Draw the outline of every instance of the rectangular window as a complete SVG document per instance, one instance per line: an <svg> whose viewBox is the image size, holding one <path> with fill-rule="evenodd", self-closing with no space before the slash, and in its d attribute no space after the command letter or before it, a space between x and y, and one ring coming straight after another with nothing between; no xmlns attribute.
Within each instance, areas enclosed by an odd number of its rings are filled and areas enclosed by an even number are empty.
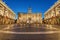
<svg viewBox="0 0 60 40"><path fill-rule="evenodd" d="M59 13L60 15L60 10Z"/></svg>

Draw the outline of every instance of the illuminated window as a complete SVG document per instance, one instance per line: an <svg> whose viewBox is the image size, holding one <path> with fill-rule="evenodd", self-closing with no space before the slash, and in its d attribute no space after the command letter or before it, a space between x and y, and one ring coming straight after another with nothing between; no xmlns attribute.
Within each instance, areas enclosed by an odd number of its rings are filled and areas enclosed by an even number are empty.
<svg viewBox="0 0 60 40"><path fill-rule="evenodd" d="M0 15L4 15L2 13L2 10L0 10Z"/></svg>

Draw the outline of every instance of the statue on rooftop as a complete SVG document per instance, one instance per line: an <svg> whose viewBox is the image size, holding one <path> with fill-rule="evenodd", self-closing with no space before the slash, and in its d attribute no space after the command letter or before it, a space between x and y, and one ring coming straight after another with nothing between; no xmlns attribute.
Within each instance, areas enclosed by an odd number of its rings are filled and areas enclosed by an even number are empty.
<svg viewBox="0 0 60 40"><path fill-rule="evenodd" d="M60 1L60 0L57 0L59 1Z"/></svg>

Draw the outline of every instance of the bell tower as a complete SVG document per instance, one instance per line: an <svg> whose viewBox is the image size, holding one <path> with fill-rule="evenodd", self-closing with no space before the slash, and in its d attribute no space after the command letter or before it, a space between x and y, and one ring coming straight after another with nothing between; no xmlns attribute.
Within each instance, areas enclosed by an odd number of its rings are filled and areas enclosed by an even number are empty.
<svg viewBox="0 0 60 40"><path fill-rule="evenodd" d="M28 8L28 12L29 14L32 13L32 8Z"/></svg>

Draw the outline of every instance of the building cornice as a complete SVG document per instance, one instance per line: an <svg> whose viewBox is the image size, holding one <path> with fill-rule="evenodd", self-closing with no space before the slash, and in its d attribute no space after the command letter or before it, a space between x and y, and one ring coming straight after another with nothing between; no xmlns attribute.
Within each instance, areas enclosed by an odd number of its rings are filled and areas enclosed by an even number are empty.
<svg viewBox="0 0 60 40"><path fill-rule="evenodd" d="M58 2L54 2L56 3L48 9L45 13L46 14L55 7L60 3L60 1L56 1Z"/></svg>
<svg viewBox="0 0 60 40"><path fill-rule="evenodd" d="M0 3L4 6L9 10L16 16L16 14L7 6L4 2L0 1Z"/></svg>

